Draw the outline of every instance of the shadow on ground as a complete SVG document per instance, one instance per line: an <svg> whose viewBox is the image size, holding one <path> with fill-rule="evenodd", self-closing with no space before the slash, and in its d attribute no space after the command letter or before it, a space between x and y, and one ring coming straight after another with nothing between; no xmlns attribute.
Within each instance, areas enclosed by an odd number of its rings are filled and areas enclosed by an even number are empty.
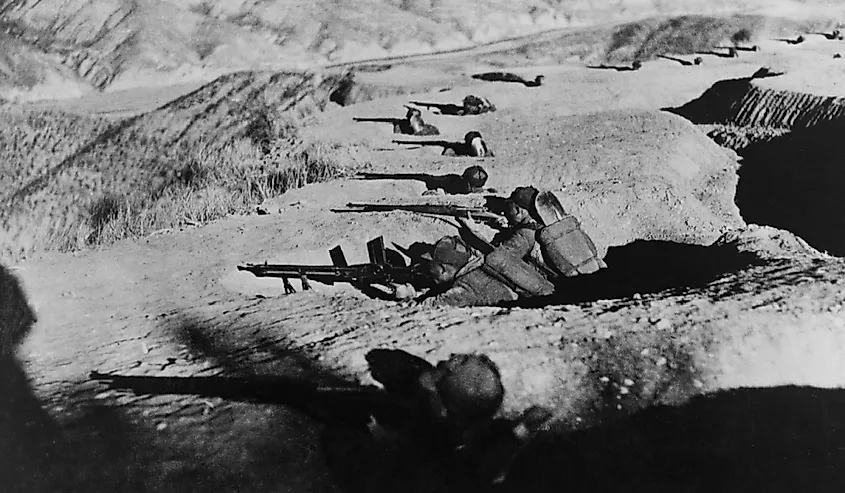
<svg viewBox="0 0 845 493"><path fill-rule="evenodd" d="M516 461L501 491L572 492L730 492L764 491L769 492L841 492L845 471L841 466L845 457L845 391L802 387L785 387L732 390L696 397L680 407L654 407L612 423L560 436L546 437L530 445Z"/></svg>
<svg viewBox="0 0 845 493"><path fill-rule="evenodd" d="M651 241L639 240L627 245L609 248L604 260L609 267L592 274L560 279L558 283L558 292L552 296L532 299L525 301L526 306L588 302L604 299L627 298L636 294L641 295L669 290L680 291L703 286L728 273L735 272L751 266L764 264L754 253L736 251L736 247L730 244L709 246L682 244L665 241Z"/></svg>
<svg viewBox="0 0 845 493"><path fill-rule="evenodd" d="M30 331L35 323L35 317L17 280L8 270L0 265L0 341L4 343L0 355L0 467L0 489L5 492L106 491L138 491L142 489L144 477L141 473L146 460L139 452L141 439L118 411L89 402L73 410L73 415L60 424L43 407L41 402L31 388L27 376L14 354L18 346Z"/></svg>

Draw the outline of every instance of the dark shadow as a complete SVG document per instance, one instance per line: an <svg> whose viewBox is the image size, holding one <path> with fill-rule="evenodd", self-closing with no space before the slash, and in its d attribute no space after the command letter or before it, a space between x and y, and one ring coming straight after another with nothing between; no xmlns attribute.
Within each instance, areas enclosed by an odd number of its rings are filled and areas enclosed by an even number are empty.
<svg viewBox="0 0 845 493"><path fill-rule="evenodd" d="M828 40L843 40L843 35L839 30L835 30L831 32L812 32L808 34L824 36Z"/></svg>
<svg viewBox="0 0 845 493"><path fill-rule="evenodd" d="M0 266L0 282L4 298L0 304L0 339L5 343L0 352L0 453L0 483L3 492L104 491L142 491L144 471L150 464L138 450L143 438L117 411L72 399L63 402L65 408L73 407L73 416L66 416L61 424L47 412L30 386L29 379L14 355L16 348L33 327L35 319L20 285L5 267ZM70 390L60 389L66 397Z"/></svg>
<svg viewBox="0 0 845 493"><path fill-rule="evenodd" d="M679 107L674 108L670 107L660 109L666 111L680 116L696 124L706 124L725 123L732 117L737 110L735 103L749 90L750 77L722 80L717 82L707 90L699 97Z"/></svg>
<svg viewBox="0 0 845 493"><path fill-rule="evenodd" d="M420 173L359 173L355 178L366 180L414 180L423 182L428 190L433 190L442 189L448 194L466 194L470 193L466 182L461 175L457 174L435 175Z"/></svg>
<svg viewBox="0 0 845 493"><path fill-rule="evenodd" d="M536 87L541 85L544 78L543 74L536 76L534 80L528 80L519 75L507 72L487 72L485 73L474 74L470 77L477 80L482 80L492 82L500 82L519 83L524 85L527 87Z"/></svg>
<svg viewBox="0 0 845 493"><path fill-rule="evenodd" d="M588 65L587 68L592 69L601 69L606 70L610 69L615 70L620 72L625 71L634 71L638 69L633 66L629 65L613 65L601 64L599 65Z"/></svg>
<svg viewBox="0 0 845 493"><path fill-rule="evenodd" d="M670 56L666 55L658 55L658 58L661 58L676 62L682 65L683 66L694 66L693 62L680 58Z"/></svg>
<svg viewBox="0 0 845 493"><path fill-rule="evenodd" d="M680 407L656 406L617 421L564 435L543 437L529 445L515 462L506 481L498 491L525 491L529 484L531 492L610 492L621 491L659 493L694 492L794 492L798 491L837 492L845 480L845 469L841 468L845 438L845 390L785 386L770 388L753 388L725 391L693 398Z"/></svg>
<svg viewBox="0 0 845 493"><path fill-rule="evenodd" d="M393 125L393 132L398 134L413 135L417 134L410 121L408 118L386 118L376 117L372 118L356 117L352 121L359 122L386 123Z"/></svg>
<svg viewBox="0 0 845 493"><path fill-rule="evenodd" d="M810 129L799 129L767 141L753 142L739 152L742 157L736 197L736 202L746 222L772 226L790 231L802 238L815 248L837 256L845 256L845 217L835 211L841 211L842 185L845 181L845 168L841 164L841 154L835 144L840 138L845 127L840 123L818 124Z"/></svg>
<svg viewBox="0 0 845 493"><path fill-rule="evenodd" d="M803 36L799 36L796 38L775 38L776 41L778 41L786 43L791 45L795 45L803 43L805 40Z"/></svg>
<svg viewBox="0 0 845 493"><path fill-rule="evenodd" d="M736 52L731 52L729 48L727 51L723 52L724 51L708 50L710 51L697 52L696 54L710 55L715 56L722 58L736 58ZM736 50L738 48L732 47Z"/></svg>
<svg viewBox="0 0 845 493"><path fill-rule="evenodd" d="M608 267L592 274L558 279L557 292L551 296L525 300L519 305L533 307L554 304L589 302L602 299L628 298L638 293L642 295L667 290L683 291L692 288L703 286L725 274L763 263L755 254L744 252L738 252L733 245L707 246L674 243L665 241L649 241L639 240L627 245L610 248L604 258Z"/></svg>
<svg viewBox="0 0 845 493"><path fill-rule="evenodd" d="M465 115L465 108L461 105L457 105L449 103L429 103L417 101L410 101L410 103L428 109L435 108L441 115L460 116Z"/></svg>
<svg viewBox="0 0 845 493"><path fill-rule="evenodd" d="M364 387L349 383L340 383L334 386L319 384L312 380L270 375L254 375L247 377L161 377L112 375L93 372L91 378L105 383L108 388L130 390L136 394L159 395L174 394L224 398L230 400L262 404L285 405L307 414L318 421L365 429L372 415L378 415L380 419L391 422L401 419L403 412L402 402L389 400L385 393L374 387Z"/></svg>

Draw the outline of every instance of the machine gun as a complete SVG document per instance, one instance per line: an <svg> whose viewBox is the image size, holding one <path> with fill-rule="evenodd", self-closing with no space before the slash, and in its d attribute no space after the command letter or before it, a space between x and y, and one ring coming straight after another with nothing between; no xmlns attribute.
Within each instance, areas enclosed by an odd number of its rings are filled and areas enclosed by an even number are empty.
<svg viewBox="0 0 845 493"><path fill-rule="evenodd" d="M506 219L500 215L481 207L473 207L448 204L383 204L361 203L347 203L347 209L333 209L332 212L384 212L400 210L424 214L444 215L458 218L462 217L466 218L471 217L487 224L497 229L503 227L506 223Z"/></svg>
<svg viewBox="0 0 845 493"><path fill-rule="evenodd" d="M311 290L309 280L331 285L337 282L349 283L356 286L366 288L376 284L391 287L395 284L423 284L426 278L420 273L417 265L406 266L391 264L387 259L383 237L378 237L367 243L368 255L371 263L349 265L340 246L336 246L329 251L333 265L273 264L264 263L260 264L250 263L237 266L238 270L250 272L257 277L274 277L282 279L286 295L296 292L288 279L292 278L300 278L303 290Z"/></svg>

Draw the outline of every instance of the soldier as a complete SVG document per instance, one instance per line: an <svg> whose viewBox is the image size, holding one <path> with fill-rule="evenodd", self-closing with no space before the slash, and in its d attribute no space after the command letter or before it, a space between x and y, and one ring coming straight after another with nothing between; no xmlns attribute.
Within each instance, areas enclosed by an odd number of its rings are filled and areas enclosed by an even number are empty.
<svg viewBox="0 0 845 493"><path fill-rule="evenodd" d="M470 131L465 136L463 142L455 143L449 143L449 145L445 146L442 155L449 156L460 156L485 157L494 157L494 154L488 148L479 131Z"/></svg>
<svg viewBox="0 0 845 493"><path fill-rule="evenodd" d="M549 192L540 193L535 187L517 187L509 197L505 214L508 221L509 228L501 232L493 239L492 244L511 251L513 255L526 260L539 268L552 279L592 273L607 267L606 263L599 257L595 245L581 228L578 220L573 216L567 215L555 196ZM461 219L462 224L478 238L480 234L477 225L470 219Z"/></svg>
<svg viewBox="0 0 845 493"><path fill-rule="evenodd" d="M425 136L432 135L439 135L439 130L433 125L428 124L424 122L421 111L419 109L406 106L407 112L405 121L394 124L394 133L398 133L414 135L421 135Z"/></svg>
<svg viewBox="0 0 845 493"><path fill-rule="evenodd" d="M427 190L421 195L469 194L487 192L496 193L496 189L484 188L488 178L487 172L479 165L467 167L461 175L453 174L449 174L438 178L437 188ZM435 180L431 180L433 184Z"/></svg>
<svg viewBox="0 0 845 493"><path fill-rule="evenodd" d="M465 136L465 145L468 146L469 155L475 157L494 157L494 155L488 148L480 133L476 131L470 131Z"/></svg>
<svg viewBox="0 0 845 493"><path fill-rule="evenodd" d="M573 216L567 214L554 195L549 192L540 193L535 187L518 187L510 196L506 215L512 228L537 231L535 236L543 262L559 275L566 277L592 273L608 266L598 255L597 250L593 242L580 227L580 222Z"/></svg>
<svg viewBox="0 0 845 493"><path fill-rule="evenodd" d="M528 254L533 244L521 243L519 238L484 255L474 250L459 236L447 236L438 241L427 260L428 273L435 287L422 301L427 304L443 304L457 306L497 305L530 297L550 295L554 290L554 286L521 258Z"/></svg>
<svg viewBox="0 0 845 493"><path fill-rule="evenodd" d="M407 404L412 414L410 426L426 434L434 434L447 441L447 447L453 449L462 445L489 425L502 403L504 391L497 365L485 354L455 354L434 366L423 359L401 350L375 349L367 353L366 357L372 377L382 384L389 395Z"/></svg>
<svg viewBox="0 0 845 493"><path fill-rule="evenodd" d="M472 95L467 95L462 102L462 115L478 115L483 113L496 111L496 108L487 98L479 97Z"/></svg>

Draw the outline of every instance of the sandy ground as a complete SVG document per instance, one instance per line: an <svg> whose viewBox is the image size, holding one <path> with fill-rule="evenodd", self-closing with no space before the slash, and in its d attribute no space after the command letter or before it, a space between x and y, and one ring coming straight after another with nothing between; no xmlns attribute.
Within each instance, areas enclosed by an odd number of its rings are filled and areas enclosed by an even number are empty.
<svg viewBox="0 0 845 493"><path fill-rule="evenodd" d="M449 484L416 488L418 478L438 478L437 470L409 461L407 469L380 468L356 448L338 452L342 460L326 465L326 453L349 441L333 439L325 424L295 407L182 395L135 395L106 390L88 377L91 370L152 377L276 376L330 383L369 383L363 356L372 347L396 347L436 360L461 351L485 351L501 366L507 394L503 412L510 415L532 404L545 404L556 413L551 431L516 464L513 475L500 489L546 491L802 491L838 491L841 484L843 396L833 390L845 384L843 316L845 264L840 259L819 254L788 234L752 227L728 235L722 248L667 243L609 245L608 264L620 266L603 277L576 283L568 297L541 308L424 309L416 305L368 299L349 286L316 286L314 291L285 296L278 281L257 280L235 269L242 261L328 262L327 249L340 243L352 263L365 260L364 241L380 234L404 246L454 231L443 221L404 214L339 216L326 209L341 201L416 196L425 189L420 182L339 180L294 191L269 205L277 213L233 218L74 255L49 254L13 267L39 317L12 361L4 361L5 380L0 471L9 491L338 491L350 469L395 476L384 483L416 491L450 491ZM748 76L761 66L801 56L787 44L772 42L760 53L729 60L709 56L703 67L682 67L668 60L649 62L638 73L588 69L580 66L539 67L526 71L546 73L548 83L537 90L505 84L472 83L471 89L415 95L413 99L458 102L467 90L494 99L500 111L485 117L429 116L448 139L458 139L467 129L535 129L530 114L551 107L560 118L608 110L658 109L690 101L720 79ZM350 123L351 116L400 116L405 97L332 111L312 128L313 135L346 145L355 157L380 172L406 172L427 161L425 172L461 171L468 161L447 162L430 149L385 151L393 137L386 128ZM832 47L821 45L797 48L823 58Z"/></svg>

